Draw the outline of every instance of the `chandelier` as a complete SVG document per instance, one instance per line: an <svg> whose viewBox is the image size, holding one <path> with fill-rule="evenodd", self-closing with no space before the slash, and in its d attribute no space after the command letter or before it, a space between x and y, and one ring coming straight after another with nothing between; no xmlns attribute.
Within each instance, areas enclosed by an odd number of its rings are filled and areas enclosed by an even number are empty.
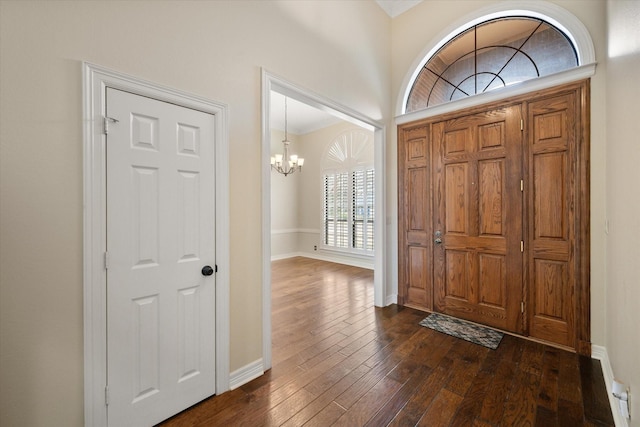
<svg viewBox="0 0 640 427"><path fill-rule="evenodd" d="M285 121L285 137L283 141L283 154L277 154L271 157L270 163L272 169L286 176L302 169L305 160L294 154L289 155L289 149L290 141L288 140L287 125L287 97L285 97L285 113L284 117Z"/></svg>

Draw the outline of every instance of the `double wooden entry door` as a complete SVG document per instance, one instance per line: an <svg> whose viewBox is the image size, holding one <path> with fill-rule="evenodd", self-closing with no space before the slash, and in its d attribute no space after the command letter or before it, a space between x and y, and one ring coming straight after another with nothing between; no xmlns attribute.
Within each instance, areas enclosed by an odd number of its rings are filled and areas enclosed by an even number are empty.
<svg viewBox="0 0 640 427"><path fill-rule="evenodd" d="M399 126L399 299L401 304L429 311L435 311L587 352L589 347L588 302L588 144L586 128L588 81L518 99Z"/></svg>

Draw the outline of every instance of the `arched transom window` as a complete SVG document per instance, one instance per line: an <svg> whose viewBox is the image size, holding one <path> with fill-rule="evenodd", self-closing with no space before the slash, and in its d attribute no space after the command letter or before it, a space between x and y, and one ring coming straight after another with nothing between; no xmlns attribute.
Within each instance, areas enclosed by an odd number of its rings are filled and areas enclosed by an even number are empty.
<svg viewBox="0 0 640 427"><path fill-rule="evenodd" d="M442 46L426 63L416 77L407 99L406 112L412 112L466 97L502 88L524 81L552 74L578 66L578 58L576 50L568 37L560 30L544 20L530 17L505 17L486 21L473 26L454 37Z"/></svg>

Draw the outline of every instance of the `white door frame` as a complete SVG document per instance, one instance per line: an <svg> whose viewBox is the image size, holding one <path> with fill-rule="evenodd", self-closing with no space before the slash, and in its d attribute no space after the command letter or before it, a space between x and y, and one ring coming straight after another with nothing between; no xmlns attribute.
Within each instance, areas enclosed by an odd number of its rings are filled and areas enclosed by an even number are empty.
<svg viewBox="0 0 640 427"><path fill-rule="evenodd" d="M272 366L271 353L271 177L270 154L271 145L270 106L271 90L321 110L357 125L372 130L374 134L375 202L376 220L374 224L374 306L381 307L394 303L384 285L386 258L386 196L385 185L386 181L385 128L383 124L324 97L292 83L267 71L262 68L262 230L262 277L263 367L265 371Z"/></svg>
<svg viewBox="0 0 640 427"><path fill-rule="evenodd" d="M84 269L83 273L84 293L84 404L85 426L107 426L107 409L105 405L107 370L106 299L105 249L106 245L106 157L104 127L105 106L106 86L212 114L215 118L215 146L216 264L218 268L216 275L216 350L216 373L215 393L219 394L229 389L229 346L230 342L229 321L229 240L228 123L228 107L223 104L177 90L152 83L89 63L83 63L83 96L84 228Z"/></svg>

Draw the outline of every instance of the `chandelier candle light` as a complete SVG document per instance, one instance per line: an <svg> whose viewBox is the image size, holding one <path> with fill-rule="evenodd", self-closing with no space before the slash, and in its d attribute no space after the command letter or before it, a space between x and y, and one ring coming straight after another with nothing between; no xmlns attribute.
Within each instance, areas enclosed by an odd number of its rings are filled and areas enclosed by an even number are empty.
<svg viewBox="0 0 640 427"><path fill-rule="evenodd" d="M286 176L295 172L296 171L301 171L305 160L294 154L290 155L288 150L290 143L287 132L287 97L285 97L285 137L283 141L283 154L277 154L271 157L270 164L271 162L271 168Z"/></svg>

